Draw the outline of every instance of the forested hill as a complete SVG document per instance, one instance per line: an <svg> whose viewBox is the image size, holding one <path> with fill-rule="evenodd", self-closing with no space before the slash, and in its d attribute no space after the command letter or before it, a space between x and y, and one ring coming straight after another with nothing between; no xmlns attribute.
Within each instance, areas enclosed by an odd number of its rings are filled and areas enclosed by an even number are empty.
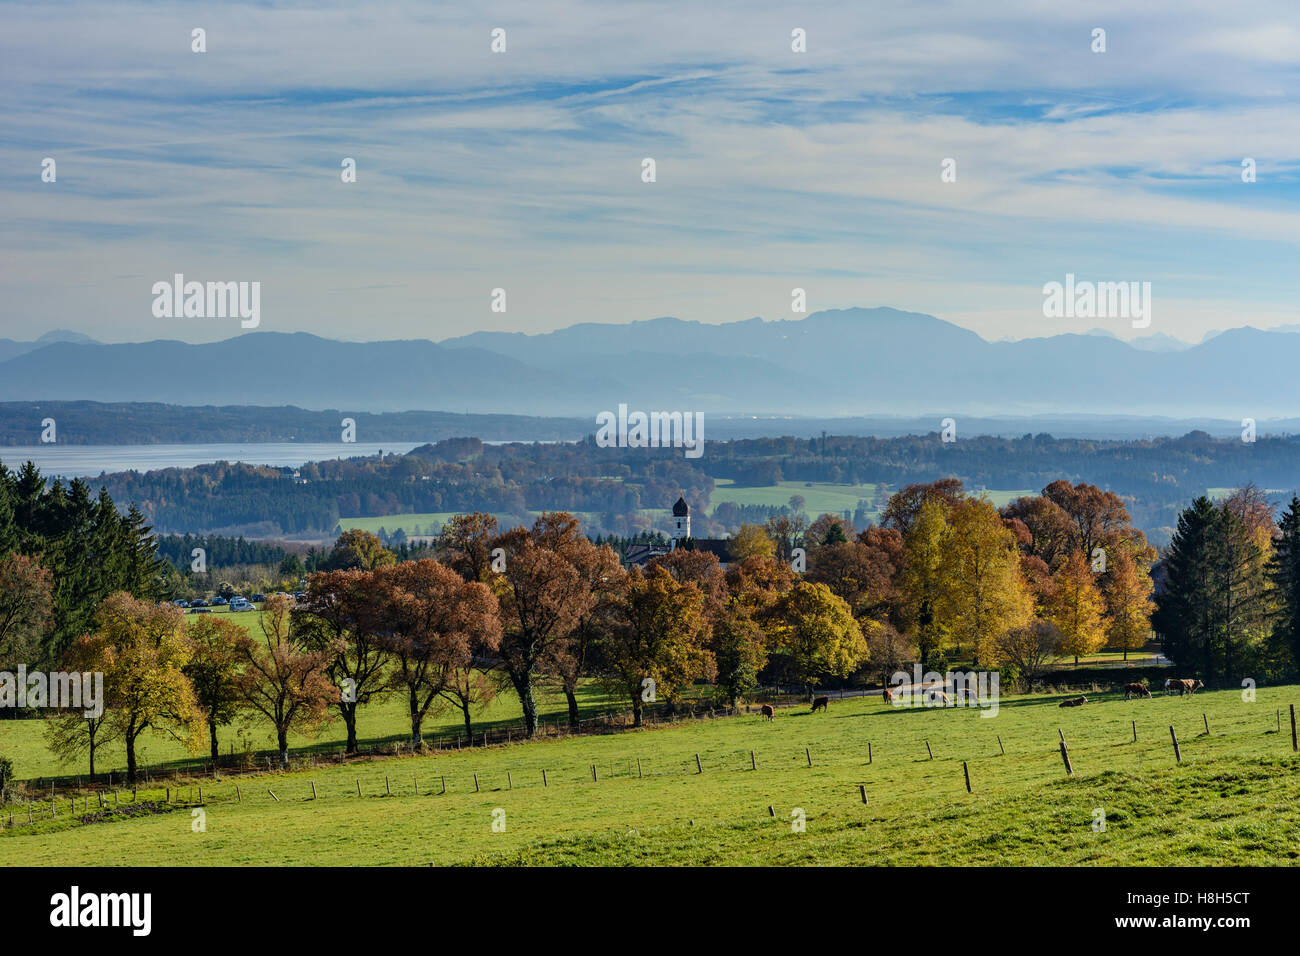
<svg viewBox="0 0 1300 956"><path fill-rule="evenodd" d="M343 417L354 420L358 442L433 441L470 433L489 441L540 440L575 440L593 428L587 420L489 414L465 414L435 411L406 411L375 414L346 409L314 411L292 406L185 406L157 403L105 403L90 401L51 401L43 402L0 402L0 458L5 446L39 444L45 418L56 420L59 445L123 445L173 443L340 442Z"/></svg>
<svg viewBox="0 0 1300 956"><path fill-rule="evenodd" d="M1173 528L1178 511L1206 490L1254 484L1264 490L1290 493L1300 482L1300 439L1262 438L1252 444L1194 432L1182 437L1147 441L1090 441L1027 435L1019 439L972 438L944 444L938 434L892 438L755 439L707 443L702 459L686 459L680 450L598 448L590 437L580 443L487 445L475 439L457 439L424 446L404 455L324 461L303 466L297 480L290 469L217 463L196 468L107 475L97 480L123 508L134 502L159 532L223 533L265 537L332 534L341 518L481 510L526 521L542 510L562 509L585 514L588 533L636 533L644 524L632 520L641 509L664 509L684 492L697 518L696 534L720 532L706 522L716 479L728 479L741 486L766 487L780 481L905 484L956 476L970 489L1040 489L1056 479L1093 483L1124 497L1136 525L1146 530Z"/></svg>

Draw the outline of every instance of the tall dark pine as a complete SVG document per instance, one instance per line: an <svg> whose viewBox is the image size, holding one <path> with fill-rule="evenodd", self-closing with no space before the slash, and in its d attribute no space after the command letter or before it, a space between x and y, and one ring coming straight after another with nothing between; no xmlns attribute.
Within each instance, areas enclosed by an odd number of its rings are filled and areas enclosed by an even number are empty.
<svg viewBox="0 0 1300 956"><path fill-rule="evenodd" d="M1152 618L1153 628L1161 635L1166 656L1182 666L1196 668L1207 677L1214 675L1221 612L1219 562L1221 513L1204 495L1181 513L1168 553L1166 587L1156 598L1156 610Z"/></svg>
<svg viewBox="0 0 1300 956"><path fill-rule="evenodd" d="M1270 577L1275 587L1278 604L1275 633L1282 638L1291 655L1293 667L1300 664L1300 499L1294 496L1279 523L1280 536L1276 539L1274 554L1270 564Z"/></svg>

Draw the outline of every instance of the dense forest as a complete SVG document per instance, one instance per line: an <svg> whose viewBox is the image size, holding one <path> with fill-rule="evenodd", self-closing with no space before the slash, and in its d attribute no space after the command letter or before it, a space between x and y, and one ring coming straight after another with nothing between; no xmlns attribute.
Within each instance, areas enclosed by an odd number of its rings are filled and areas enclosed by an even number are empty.
<svg viewBox="0 0 1300 956"><path fill-rule="evenodd" d="M957 477L970 489L1038 489L1059 478L1093 483L1122 497L1137 526L1162 545L1172 537L1180 509L1209 490L1253 484L1283 499L1296 485L1300 467L1300 439L1263 438L1251 443L1193 432L1181 437L1136 441L1093 441L1030 434L1018 439L982 437L944 443L937 434L891 438L832 436L810 439L774 438L708 442L703 459L689 460L676 449L599 448L590 437L582 442L488 445L477 439L450 439L416 448L411 454L323 461L292 469L218 463L193 468L111 474L98 479L118 502L134 502L148 521L167 533L216 533L264 538L333 536L341 518L479 511L495 514L503 523L528 525L544 509L583 513L589 532L627 536L657 527L641 509L663 509L683 492L693 505L698 535L720 535L762 520L779 509L729 504L710 509L715 479L729 479L742 486L768 486L780 481L905 484Z"/></svg>
<svg viewBox="0 0 1300 956"><path fill-rule="evenodd" d="M165 567L156 555L156 541L141 512L133 507L122 513L104 490L95 495L86 481L49 482L30 464L15 472L0 466L0 669L14 661L45 662L55 659L90 626L98 605L111 594L124 591L140 597L153 595Z"/></svg>
<svg viewBox="0 0 1300 956"><path fill-rule="evenodd" d="M45 417L56 420L58 443L73 445L117 445L174 443L340 442L341 422L345 416L355 421L357 440L362 442L432 440L472 433L486 440L573 440L584 434L588 423L575 419L422 411L371 413L342 410L313 411L292 406L270 407L244 406L181 406L159 403L105 403L89 401L53 401L45 402L0 402L0 446L39 445Z"/></svg>

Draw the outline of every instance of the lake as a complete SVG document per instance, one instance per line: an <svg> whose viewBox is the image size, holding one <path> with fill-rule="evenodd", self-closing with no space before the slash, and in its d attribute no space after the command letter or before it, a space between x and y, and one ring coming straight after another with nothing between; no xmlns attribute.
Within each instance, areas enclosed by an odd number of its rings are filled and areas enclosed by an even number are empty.
<svg viewBox="0 0 1300 956"><path fill-rule="evenodd" d="M283 467L297 467L309 461L376 455L381 450L387 453L405 453L421 444L416 442L345 443L339 442L272 442L261 443L162 444L144 445L74 445L0 446L0 462L13 471L31 459L46 476L75 477L94 477L104 473L136 470L141 472L175 467L182 468L218 461L224 461Z"/></svg>

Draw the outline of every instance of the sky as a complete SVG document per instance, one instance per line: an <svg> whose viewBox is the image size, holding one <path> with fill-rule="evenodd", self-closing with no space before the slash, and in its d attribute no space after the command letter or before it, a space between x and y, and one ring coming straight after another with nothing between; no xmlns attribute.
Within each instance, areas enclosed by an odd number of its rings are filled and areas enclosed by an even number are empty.
<svg viewBox="0 0 1300 956"><path fill-rule="evenodd" d="M113 342L164 338L203 343L242 334L238 319L155 318L152 285L182 272L187 280L261 282L261 331L302 331L348 340L452 337L483 329L537 333L579 322L627 322L667 315L706 322L793 318L791 289L805 289L807 309L886 306L933 314L996 340L1102 328L1124 338L1157 332L1196 342L1209 330L1294 323L1300 212L1300 11L1291 0L1234 5L1196 1L956 3L600 3L572 0L474 4L85 3L0 3L0 278L0 337L28 340L58 328ZM1077 280L1151 282L1151 326L1139 331L1125 317L1045 318L1043 285ZM356 183L341 181L343 159L356 160ZM492 30L505 30L505 52L492 52ZM193 52L193 29L205 30L206 52ZM44 159L55 160L55 182L41 181ZM1254 159L1256 182L1243 182L1244 159ZM506 290L504 313L491 309L496 288ZM643 182L644 159L655 160L655 182ZM804 30L806 52L793 51L793 30ZM945 159L955 160L955 182L941 179Z"/></svg>

